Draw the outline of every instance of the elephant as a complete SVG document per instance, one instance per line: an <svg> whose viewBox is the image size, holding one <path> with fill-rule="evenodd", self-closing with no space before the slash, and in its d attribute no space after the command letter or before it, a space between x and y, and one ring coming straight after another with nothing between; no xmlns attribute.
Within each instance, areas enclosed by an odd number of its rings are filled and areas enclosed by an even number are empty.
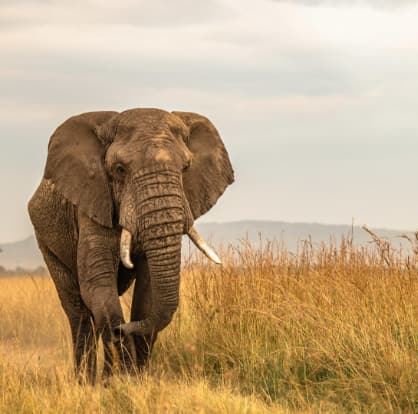
<svg viewBox="0 0 418 414"><path fill-rule="evenodd" d="M75 372L92 382L97 381L97 341L101 337L104 350L103 376L110 375L118 368L130 372L143 369L149 358L158 333L168 325L178 307L180 276L182 235L187 234L200 250L216 263L221 263L218 255L199 234L194 226L194 221L209 210L234 180L234 173L226 148L215 126L204 116L189 112L172 112L151 108L134 108L122 112L108 111L88 112L71 117L58 127L50 138L46 163L42 180L28 204L28 210L39 248L45 261L71 328ZM134 283L129 323L125 322L119 297Z"/></svg>

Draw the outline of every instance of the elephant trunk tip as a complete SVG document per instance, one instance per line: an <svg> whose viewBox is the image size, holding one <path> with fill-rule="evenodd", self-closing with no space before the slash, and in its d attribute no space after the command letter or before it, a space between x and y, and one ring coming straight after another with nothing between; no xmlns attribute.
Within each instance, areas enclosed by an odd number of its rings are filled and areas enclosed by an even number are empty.
<svg viewBox="0 0 418 414"><path fill-rule="evenodd" d="M113 329L113 338L114 342L120 342L122 338L128 335L134 334L136 332L136 328L135 330L132 322L130 323L125 323L118 326Z"/></svg>
<svg viewBox="0 0 418 414"><path fill-rule="evenodd" d="M144 321L134 321L122 324L118 326L113 329L114 338L115 342L119 341L124 337L130 335L140 335L138 336L144 335L151 334L153 330L152 327Z"/></svg>
<svg viewBox="0 0 418 414"><path fill-rule="evenodd" d="M113 329L114 341L116 342L120 341L124 337L130 335L135 335L140 336L151 335L156 332L163 330L170 322L175 311L162 312L163 313L156 317L150 317L146 319L139 321L133 321L126 323L121 324Z"/></svg>

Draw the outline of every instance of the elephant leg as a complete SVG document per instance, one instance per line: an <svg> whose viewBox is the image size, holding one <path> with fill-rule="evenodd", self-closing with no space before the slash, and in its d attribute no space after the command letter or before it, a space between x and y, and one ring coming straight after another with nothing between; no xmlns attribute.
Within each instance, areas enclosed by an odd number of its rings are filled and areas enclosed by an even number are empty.
<svg viewBox="0 0 418 414"><path fill-rule="evenodd" d="M96 379L97 363L97 344L99 338L93 327L93 320L91 314L88 309L84 306L83 312L79 315L75 317L71 317L70 321L75 359L76 371L80 378L85 377L88 382L95 383Z"/></svg>
<svg viewBox="0 0 418 414"><path fill-rule="evenodd" d="M114 342L103 340L104 358L104 363L102 375L104 379L110 376L114 373L115 363L122 372L130 374L135 373L135 344L132 336L127 336L118 341Z"/></svg>
<svg viewBox="0 0 418 414"><path fill-rule="evenodd" d="M137 268L138 269L135 284L131 310L131 321L140 321L146 319L150 314L152 302L151 299L151 289L150 278L147 261L143 258L138 261ZM157 333L153 333L155 334L143 336L133 335L135 343L136 357L137 366L140 370L146 364L150 356L154 344L157 337Z"/></svg>
<svg viewBox="0 0 418 414"><path fill-rule="evenodd" d="M93 315L95 330L101 337L103 342L105 355L104 376L108 376L115 368L130 372L134 364L134 349L129 346L129 338L123 338L120 342L113 334L113 329L123 323L124 319L118 293L117 280L117 273L119 261L117 243L109 231L93 222L85 215L79 212L79 236L77 252L78 280L83 301Z"/></svg>
<svg viewBox="0 0 418 414"><path fill-rule="evenodd" d="M113 374L115 368L129 373L135 364L134 361L134 345L131 338L126 337L119 341L112 335L113 327L118 326L123 322L123 316L119 301L115 308L112 302L116 302L112 298L114 293L112 288L107 288L106 285L100 287L100 291L96 295L91 293L83 282L82 290L83 300L91 311L93 316L94 327L97 337L101 337L103 344L104 356L103 377L105 378Z"/></svg>
<svg viewBox="0 0 418 414"><path fill-rule="evenodd" d="M136 276L136 271L125 268L120 262L118 269L118 280L117 278L118 295L121 296L128 290ZM115 350L110 342L104 342L104 356L105 360L103 373L105 377L110 375L112 370L112 362L114 358ZM132 359L132 368L136 365L135 360L135 346L134 339L130 336L122 339L122 346L127 348L131 351L125 352L126 356L127 357Z"/></svg>
<svg viewBox="0 0 418 414"><path fill-rule="evenodd" d="M76 278L70 270L40 241L39 246L51 276L53 280L62 305L69 321L72 337L73 352L76 374L80 379L84 378L89 382L95 382L96 373L97 339L93 327L92 315L83 302L81 298L80 291Z"/></svg>

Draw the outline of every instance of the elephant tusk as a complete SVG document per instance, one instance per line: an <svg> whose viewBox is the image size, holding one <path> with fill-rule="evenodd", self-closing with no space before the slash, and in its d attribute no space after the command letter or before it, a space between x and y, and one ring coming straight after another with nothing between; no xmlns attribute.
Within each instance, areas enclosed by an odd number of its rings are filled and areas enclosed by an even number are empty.
<svg viewBox="0 0 418 414"><path fill-rule="evenodd" d="M131 260L130 255L132 236L130 232L124 228L122 230L120 242L120 257L123 264L126 268L131 269L134 267L134 266Z"/></svg>
<svg viewBox="0 0 418 414"><path fill-rule="evenodd" d="M187 233L190 238L197 247L211 260L215 263L218 264L222 264L221 260L218 255L212 247L210 247L200 234L196 230L193 225L188 231Z"/></svg>

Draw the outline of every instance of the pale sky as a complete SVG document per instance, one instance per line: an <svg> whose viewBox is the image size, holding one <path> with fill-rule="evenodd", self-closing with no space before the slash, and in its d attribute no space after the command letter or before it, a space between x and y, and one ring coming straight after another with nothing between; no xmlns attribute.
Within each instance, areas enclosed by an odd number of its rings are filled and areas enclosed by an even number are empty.
<svg viewBox="0 0 418 414"><path fill-rule="evenodd" d="M229 151L236 174L236 182L201 221L224 221L250 219L335 223L358 223L377 227L418 229L418 39L418 1L394 0L283 1L263 0L155 0L110 2L97 0L30 0L0 1L0 122L1 128L0 167L0 243L24 238L32 232L25 206L42 175L49 136L58 125L71 115L92 110L122 110L135 107L151 107L198 112L210 118L219 130Z"/></svg>

